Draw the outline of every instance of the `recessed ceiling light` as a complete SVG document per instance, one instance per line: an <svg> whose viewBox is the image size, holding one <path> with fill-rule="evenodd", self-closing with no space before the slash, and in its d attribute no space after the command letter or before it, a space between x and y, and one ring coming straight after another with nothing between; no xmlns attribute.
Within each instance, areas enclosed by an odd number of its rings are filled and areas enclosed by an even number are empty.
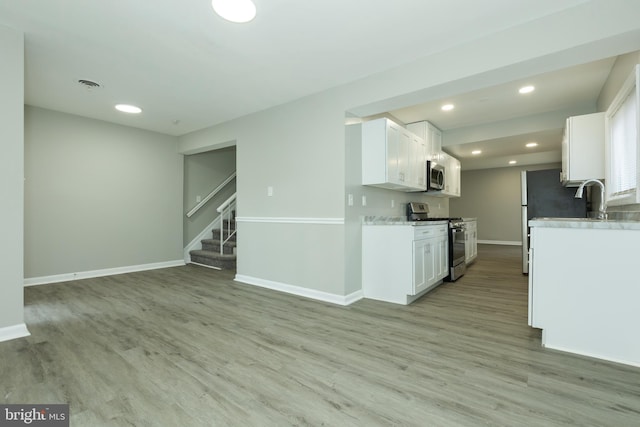
<svg viewBox="0 0 640 427"><path fill-rule="evenodd" d="M141 108L133 105L123 104L119 104L114 107L119 111L127 113L136 114L143 112Z"/></svg>
<svg viewBox="0 0 640 427"><path fill-rule="evenodd" d="M446 104L441 107L441 110L446 111L450 111L454 109L456 107L452 104Z"/></svg>
<svg viewBox="0 0 640 427"><path fill-rule="evenodd" d="M529 148L535 147L539 145L538 144L537 142L530 142L525 145L525 146Z"/></svg>
<svg viewBox="0 0 640 427"><path fill-rule="evenodd" d="M473 155L478 155L482 153L482 151L480 150L474 150L470 153Z"/></svg>
<svg viewBox="0 0 640 427"><path fill-rule="evenodd" d="M519 93L522 94L527 94L533 92L535 89L535 87L531 85L527 85L529 86L524 86L519 89Z"/></svg>
<svg viewBox="0 0 640 427"><path fill-rule="evenodd" d="M510 159L509 164L515 164L518 162L515 160L511 160Z"/></svg>
<svg viewBox="0 0 640 427"><path fill-rule="evenodd" d="M229 21L237 23L245 23L254 19L256 15L256 5L250 0L212 0L211 4L216 13L223 18Z"/></svg>

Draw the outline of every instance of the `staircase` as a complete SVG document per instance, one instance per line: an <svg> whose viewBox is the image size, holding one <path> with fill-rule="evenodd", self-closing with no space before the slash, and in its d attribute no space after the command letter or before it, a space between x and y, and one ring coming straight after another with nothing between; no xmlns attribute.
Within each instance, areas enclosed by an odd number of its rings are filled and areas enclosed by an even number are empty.
<svg viewBox="0 0 640 427"><path fill-rule="evenodd" d="M236 249L236 203L237 193L234 193L215 210L220 214L208 227L217 227L212 230L212 238L197 240L207 235L206 227L185 249L184 256L187 263L187 252L191 263L218 269L235 270L237 262ZM228 184L236 178L235 171L213 190L192 209L186 215L188 219L194 214Z"/></svg>
<svg viewBox="0 0 640 427"><path fill-rule="evenodd" d="M236 236L235 231L236 227L235 216L235 210L231 219L223 221L223 227L212 230L212 239L201 239L202 249L198 250L192 250L189 252L192 263L224 270L236 270ZM221 243L222 245L222 253L221 250Z"/></svg>

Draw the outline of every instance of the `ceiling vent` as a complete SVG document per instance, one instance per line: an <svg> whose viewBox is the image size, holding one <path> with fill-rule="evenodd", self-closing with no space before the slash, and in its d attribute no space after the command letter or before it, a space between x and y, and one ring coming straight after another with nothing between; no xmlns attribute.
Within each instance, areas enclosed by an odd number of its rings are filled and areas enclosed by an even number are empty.
<svg viewBox="0 0 640 427"><path fill-rule="evenodd" d="M100 84L93 81L84 79L80 79L79 81L78 79L78 83L84 86L85 88L90 89L95 89L100 87Z"/></svg>

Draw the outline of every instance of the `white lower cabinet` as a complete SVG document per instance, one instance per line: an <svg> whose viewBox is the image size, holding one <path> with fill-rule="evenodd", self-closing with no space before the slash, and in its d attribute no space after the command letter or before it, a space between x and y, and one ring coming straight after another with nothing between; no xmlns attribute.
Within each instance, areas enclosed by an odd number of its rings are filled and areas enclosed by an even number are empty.
<svg viewBox="0 0 640 427"><path fill-rule="evenodd" d="M434 238L418 240L413 242L414 269L413 280L413 295L417 294L425 290L431 285L436 282L436 263L437 243Z"/></svg>
<svg viewBox="0 0 640 427"><path fill-rule="evenodd" d="M529 281L529 326L542 329L541 344L545 347L640 367L640 344L638 329L640 322L640 288L637 273L633 267L638 264L638 249L640 245L640 225L633 221L574 221L530 220L531 231Z"/></svg>
<svg viewBox="0 0 640 427"><path fill-rule="evenodd" d="M409 304L431 289L440 284L448 272L448 245L447 222L435 222L428 225L363 225L362 265L363 289L364 297L379 300L401 304Z"/></svg>
<svg viewBox="0 0 640 427"><path fill-rule="evenodd" d="M477 220L464 220L465 227L465 231L464 235L465 241L465 263L468 264L472 263L477 257Z"/></svg>

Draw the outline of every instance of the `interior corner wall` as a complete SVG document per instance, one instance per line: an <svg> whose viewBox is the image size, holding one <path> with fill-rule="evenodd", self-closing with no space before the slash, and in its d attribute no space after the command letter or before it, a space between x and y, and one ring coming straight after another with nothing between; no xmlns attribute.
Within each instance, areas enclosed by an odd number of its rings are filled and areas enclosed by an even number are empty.
<svg viewBox="0 0 640 427"><path fill-rule="evenodd" d="M477 235L479 240L517 244L522 244L521 203L521 172L525 170L537 170L557 168L562 168L560 163L508 167L465 171L461 172L461 185L464 190L461 197L450 200L450 213L452 217L477 217Z"/></svg>
<svg viewBox="0 0 640 427"><path fill-rule="evenodd" d="M22 33L0 26L0 89L0 141L2 153L0 157L0 247L0 340L4 340L2 331L24 324L23 307L23 234L24 178L24 137L23 133L24 111L24 39Z"/></svg>
<svg viewBox="0 0 640 427"><path fill-rule="evenodd" d="M184 197L183 220L184 232L183 243L185 247L205 229L219 215L216 209L236 191L235 181L231 182L190 218L185 215L198 204L198 197L204 199L207 195L232 174L236 171L236 146L184 156Z"/></svg>
<svg viewBox="0 0 640 427"><path fill-rule="evenodd" d="M597 111L606 111L625 81L633 70L636 64L640 64L640 51L635 51L618 57L615 62L603 87L597 101Z"/></svg>
<svg viewBox="0 0 640 427"><path fill-rule="evenodd" d="M333 96L315 95L180 137L180 148L183 153L197 151L199 147L212 147L236 140L237 194L237 274L243 281L286 289L310 290L337 296L344 296L344 236L343 232L344 198L344 109Z"/></svg>
<svg viewBox="0 0 640 427"><path fill-rule="evenodd" d="M35 107L27 106L25 110L25 278L36 278L126 267L132 268L157 263L176 262L183 259L182 224L183 159L177 150L177 138L161 134Z"/></svg>

